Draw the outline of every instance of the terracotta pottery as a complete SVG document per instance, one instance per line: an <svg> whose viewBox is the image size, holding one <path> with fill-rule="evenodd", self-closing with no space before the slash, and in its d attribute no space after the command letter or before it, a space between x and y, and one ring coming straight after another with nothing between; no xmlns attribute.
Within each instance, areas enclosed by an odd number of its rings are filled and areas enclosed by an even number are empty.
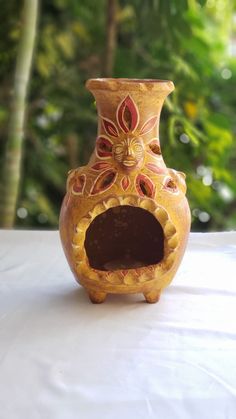
<svg viewBox="0 0 236 419"><path fill-rule="evenodd" d="M185 176L182 172L167 168L162 156L159 140L159 118L164 99L174 88L172 81L127 79L90 79L85 85L92 93L96 99L99 121L95 149L87 165L69 172L67 184L67 192L63 202L60 218L60 234L67 259L77 281L86 288L92 302L99 303L104 301L108 293L143 293L147 302L152 303L158 301L161 292L172 280L183 257L190 228L190 211L185 195L186 191Z"/></svg>

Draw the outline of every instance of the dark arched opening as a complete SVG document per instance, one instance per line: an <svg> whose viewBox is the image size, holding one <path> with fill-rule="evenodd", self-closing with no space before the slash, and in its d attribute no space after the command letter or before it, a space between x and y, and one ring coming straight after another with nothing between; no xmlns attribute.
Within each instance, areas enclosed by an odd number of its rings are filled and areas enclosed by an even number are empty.
<svg viewBox="0 0 236 419"><path fill-rule="evenodd" d="M111 208L96 217L89 226L87 230L84 244L90 266L95 269L102 270L112 270L137 268L159 263L163 259L164 253L164 233L161 225L155 217L148 211L143 208L128 206L119 206Z"/></svg>

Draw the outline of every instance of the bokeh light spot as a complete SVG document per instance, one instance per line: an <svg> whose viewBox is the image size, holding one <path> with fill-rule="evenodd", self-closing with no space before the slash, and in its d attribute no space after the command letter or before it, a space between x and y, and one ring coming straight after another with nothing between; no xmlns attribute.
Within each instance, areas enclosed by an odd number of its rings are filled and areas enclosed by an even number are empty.
<svg viewBox="0 0 236 419"><path fill-rule="evenodd" d="M17 209L17 214L18 218L23 219L24 219L28 216L28 212L26 208L22 207L21 207Z"/></svg>
<svg viewBox="0 0 236 419"><path fill-rule="evenodd" d="M44 224L48 221L48 217L46 213L40 213L37 218L38 218L39 223Z"/></svg>
<svg viewBox="0 0 236 419"><path fill-rule="evenodd" d="M226 80L230 79L232 77L232 73L230 69L226 68L224 68L221 72L221 77Z"/></svg>
<svg viewBox="0 0 236 419"><path fill-rule="evenodd" d="M194 208L192 211L192 213L194 217L198 217L198 216L200 212L201 211L197 208Z"/></svg>
<svg viewBox="0 0 236 419"><path fill-rule="evenodd" d="M189 136L184 133L182 133L179 138L179 139L182 143L187 144L190 142Z"/></svg>
<svg viewBox="0 0 236 419"><path fill-rule="evenodd" d="M199 221L202 221L200 222L205 223L209 221L211 217L210 218L210 214L206 213L208 212L202 211L198 214Z"/></svg>
<svg viewBox="0 0 236 419"><path fill-rule="evenodd" d="M221 197L223 201L228 202L232 202L234 198L234 196L233 192L227 185L223 184L221 184L218 190L218 193L220 197Z"/></svg>
<svg viewBox="0 0 236 419"><path fill-rule="evenodd" d="M213 181L211 173L208 173L204 175L202 179L202 181L205 186L209 186L211 185Z"/></svg>

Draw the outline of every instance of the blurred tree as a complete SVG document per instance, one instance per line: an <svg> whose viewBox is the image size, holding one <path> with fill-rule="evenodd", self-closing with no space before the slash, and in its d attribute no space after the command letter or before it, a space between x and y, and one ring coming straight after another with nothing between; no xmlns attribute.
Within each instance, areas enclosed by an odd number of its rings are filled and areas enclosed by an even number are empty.
<svg viewBox="0 0 236 419"><path fill-rule="evenodd" d="M107 11L106 34L106 45L104 61L103 72L104 77L111 77L113 73L115 55L117 43L117 0L107 0Z"/></svg>
<svg viewBox="0 0 236 419"><path fill-rule="evenodd" d="M11 110L9 117L9 127L7 145L3 168L3 182L1 194L0 221L2 227L13 227L20 179L23 133L23 129L25 117L25 103L26 97L34 45L36 30L38 4L38 0L25 0L22 16L22 28L19 45L16 68L13 94Z"/></svg>
<svg viewBox="0 0 236 419"><path fill-rule="evenodd" d="M232 87L236 78L235 56L229 56L229 43L233 35L233 15L236 5L229 0L148 0L144 2L140 0L98 1L86 0L44 0L41 5L41 15L37 50L30 92L22 190L18 206L17 226L34 226L57 227L59 209L64 192L66 175L69 168L86 163L94 145L96 133L96 111L93 97L83 88L86 78L104 76L172 79L176 86L176 91L168 98L161 117L161 138L163 153L169 166L187 172L188 194L193 215L193 230L231 229L236 227L235 198L236 194L235 169L236 152L233 143L236 130L234 113L235 105L235 95ZM0 47L9 52L7 57L1 54L1 69L4 82L0 92L4 104L0 108L0 131L4 139L7 110L7 98L2 92L9 89L9 72L12 67L12 58L15 54L18 37L18 23L16 18L19 5L16 1L5 9L7 33L15 33L15 39L0 37ZM114 37L111 43L110 35L111 31Z"/></svg>

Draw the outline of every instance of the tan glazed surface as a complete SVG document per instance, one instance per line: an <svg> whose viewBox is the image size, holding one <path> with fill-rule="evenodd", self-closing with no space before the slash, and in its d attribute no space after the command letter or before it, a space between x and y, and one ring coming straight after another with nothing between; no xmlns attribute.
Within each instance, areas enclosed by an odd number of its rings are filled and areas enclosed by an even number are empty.
<svg viewBox="0 0 236 419"><path fill-rule="evenodd" d="M159 122L160 114L165 97L175 89L172 81L128 79L91 79L85 84L95 97L98 115L98 133L94 151L87 165L69 172L67 183L67 191L62 206L60 217L60 232L64 250L69 264L77 280L88 292L92 302L99 303L104 301L108 293L143 293L147 302L157 302L161 292L172 280L183 257L190 228L190 213L186 195L185 175L172 169L167 168L162 156L159 139Z"/></svg>

